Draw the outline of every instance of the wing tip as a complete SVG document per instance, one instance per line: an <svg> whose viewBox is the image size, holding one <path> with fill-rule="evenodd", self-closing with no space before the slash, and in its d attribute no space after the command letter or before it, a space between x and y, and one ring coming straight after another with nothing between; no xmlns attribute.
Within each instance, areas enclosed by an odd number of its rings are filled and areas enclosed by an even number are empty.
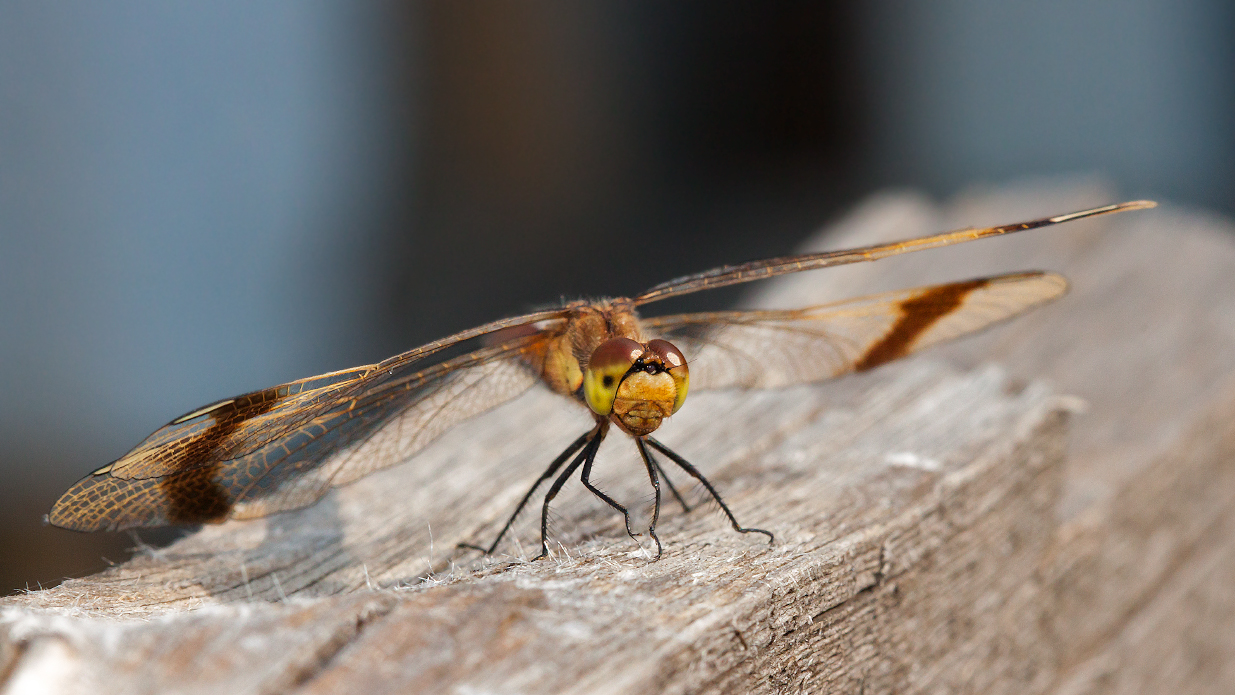
<svg viewBox="0 0 1235 695"><path fill-rule="evenodd" d="M1159 204L1155 201L1142 199L1108 205L1055 216L1047 219L1048 223L1055 224L1092 217L1129 211L1155 208Z"/></svg>
<svg viewBox="0 0 1235 695"><path fill-rule="evenodd" d="M1053 294L1046 298L1047 301L1055 299L1068 293L1071 288L1071 282L1067 277L1059 273L1052 271L1039 271L1039 277L1042 281L1051 286L1056 290Z"/></svg>

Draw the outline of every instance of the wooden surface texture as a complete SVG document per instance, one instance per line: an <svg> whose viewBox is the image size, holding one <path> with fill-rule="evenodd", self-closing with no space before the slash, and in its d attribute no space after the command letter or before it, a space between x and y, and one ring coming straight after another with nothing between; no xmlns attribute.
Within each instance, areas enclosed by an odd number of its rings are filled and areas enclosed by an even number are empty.
<svg viewBox="0 0 1235 695"><path fill-rule="evenodd" d="M335 491L315 507L266 519L212 526L97 575L0 601L0 692L455 693L985 692L1034 693L1228 692L1235 675L1235 238L1226 220L1170 206L856 266L792 276L751 288L750 305L792 307L890 289L1023 269L1061 270L1074 289L1058 303L971 339L855 377L779 390L697 394L658 436L710 475L743 523L774 531L776 544L733 533L713 506L685 513L668 499L659 526L666 553L659 562L622 532L620 518L573 482L556 501L551 559L533 563L536 514L524 515L517 543L489 563L454 549L460 540L487 541L546 462L587 427L587 415L538 390L451 431L413 460ZM1056 181L975 192L941 208L914 194L878 194L831 227L812 247L838 248L961 226L1009 222L1116 201L1101 185ZM647 479L630 441L615 436L602 447L596 477L618 499L647 503Z"/></svg>

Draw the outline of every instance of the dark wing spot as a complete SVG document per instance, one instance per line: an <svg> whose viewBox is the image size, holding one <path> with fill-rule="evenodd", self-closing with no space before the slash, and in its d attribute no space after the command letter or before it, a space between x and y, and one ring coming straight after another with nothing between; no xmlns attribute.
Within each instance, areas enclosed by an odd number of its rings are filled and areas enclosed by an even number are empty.
<svg viewBox="0 0 1235 695"><path fill-rule="evenodd" d="M230 511L232 495L217 479L223 462L212 460L215 449L249 420L268 412L291 394L285 389L274 387L226 401L203 411L212 414L215 423L196 438L182 445L188 457L180 462L183 470L159 479L159 486L166 497L168 521L174 524L189 524L223 520Z"/></svg>
<svg viewBox="0 0 1235 695"><path fill-rule="evenodd" d="M166 498L168 522L172 524L190 524L221 521L230 513L232 498L228 491L216 479L218 464L197 468L159 479L159 486Z"/></svg>
<svg viewBox="0 0 1235 695"><path fill-rule="evenodd" d="M142 454L156 458L165 470L143 477L116 476L118 464L123 467L124 459L98 469L72 487L53 506L48 520L54 525L85 531L221 521L230 513L234 495L220 479L223 466L218 449L249 420L268 412L290 395L289 389L283 385L216 403L177 419L166 427L173 427L198 417L210 416L210 424L198 431Z"/></svg>
<svg viewBox="0 0 1235 695"><path fill-rule="evenodd" d="M871 347L855 366L856 371L867 370L907 355L912 349L913 343L936 322L956 309L971 292L988 284L986 278L936 287L901 304L899 318L888 333Z"/></svg>

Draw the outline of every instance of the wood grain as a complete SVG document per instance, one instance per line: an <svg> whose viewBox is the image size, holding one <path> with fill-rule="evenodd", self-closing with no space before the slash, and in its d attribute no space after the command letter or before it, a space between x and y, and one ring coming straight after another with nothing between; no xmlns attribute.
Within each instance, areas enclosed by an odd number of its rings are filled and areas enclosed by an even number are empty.
<svg viewBox="0 0 1235 695"><path fill-rule="evenodd" d="M622 532L620 518L573 483L558 499L552 560L525 564L513 543L496 562L479 563L455 543L490 539L531 480L589 421L550 394L536 391L452 431L407 464L362 479L304 511L210 527L98 575L0 601L0 681L8 693L36 684L54 692L690 692L1223 692L1235 676L1235 327L1235 236L1224 220L1168 207L766 283L748 301L785 308L877 291L1023 269L1061 270L1073 280L1073 293L1056 304L963 343L820 386L695 395L659 437L704 470L721 489L741 522L776 532L775 546L731 532L715 509L666 509L659 528L666 555L657 563ZM1049 182L974 193L942 209L910 194L876 196L834 225L822 245L839 248L963 225L1006 222L1115 200L1102 186ZM647 501L646 478L632 444L618 437L603 446L595 477L619 500ZM518 525L523 550L534 555L535 518Z"/></svg>

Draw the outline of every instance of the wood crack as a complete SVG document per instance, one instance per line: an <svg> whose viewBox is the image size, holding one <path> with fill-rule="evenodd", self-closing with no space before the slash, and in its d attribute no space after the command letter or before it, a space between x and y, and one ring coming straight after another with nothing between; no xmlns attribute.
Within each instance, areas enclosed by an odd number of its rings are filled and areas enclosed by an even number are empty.
<svg viewBox="0 0 1235 695"><path fill-rule="evenodd" d="M286 688L279 687L271 692L289 692L293 689L303 689L322 674L327 672L340 655L350 646L360 640L365 631L386 619L399 605L399 600L389 600L366 609L357 615L353 625L350 629L340 629L335 638L324 644L317 650L312 661L293 674Z"/></svg>

